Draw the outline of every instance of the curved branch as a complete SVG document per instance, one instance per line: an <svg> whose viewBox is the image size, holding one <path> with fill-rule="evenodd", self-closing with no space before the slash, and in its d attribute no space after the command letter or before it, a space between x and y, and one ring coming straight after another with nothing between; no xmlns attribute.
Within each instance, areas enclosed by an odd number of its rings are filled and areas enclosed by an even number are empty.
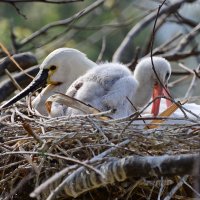
<svg viewBox="0 0 200 200"><path fill-rule="evenodd" d="M7 79L1 83L0 88L0 102L1 102L7 99L16 89L16 88L10 79ZM32 79L27 76L24 72L17 73L19 74L13 76L13 77L20 86L23 87L27 86L32 80ZM38 72L39 71L39 67L38 66L34 66L24 71L30 75L35 76Z"/></svg>
<svg viewBox="0 0 200 200"><path fill-rule="evenodd" d="M131 46L133 39L148 25L156 18L157 14L157 9L151 13L138 23L129 31L127 35L118 48L115 52L113 56L113 61L116 62L123 62L123 58L126 53L126 49L127 50L129 46ZM191 1L187 0L175 0L177 1L172 1L176 3L174 3L162 9L159 13L158 17L159 17L164 14L169 13L171 13L177 11L183 4L184 6L184 2L193 2L196 0Z"/></svg>
<svg viewBox="0 0 200 200"><path fill-rule="evenodd" d="M35 2L46 3L57 4L72 3L83 1L85 0L1 0L0 2L3 3L31 3Z"/></svg>
<svg viewBox="0 0 200 200"><path fill-rule="evenodd" d="M174 52L180 52L184 50L189 43L191 43L191 42L195 37L196 35L200 33L200 23L192 29L188 34L183 37L179 43L179 46L178 44L177 48L174 49Z"/></svg>
<svg viewBox="0 0 200 200"><path fill-rule="evenodd" d="M112 158L96 167L97 169L103 173L104 177L100 176L100 175L93 171L89 172L87 168L82 168L82 170L77 170L64 179L62 183L54 190L60 190L64 187L66 192L68 196L76 197L84 192L110 184L123 181L127 179L131 179L141 177L159 177L163 176L186 175L195 175L199 174L199 168L195 166L199 158L199 154L187 154L183 155L175 155L153 156L144 156L146 157L138 156L130 156L123 158ZM36 197L42 191L37 189L31 193L31 197ZM53 193L48 197L50 198Z"/></svg>
<svg viewBox="0 0 200 200"><path fill-rule="evenodd" d="M38 64L36 57L30 52L25 52L27 53L22 53L16 54L12 56L15 61L19 64L22 69L26 69L37 64ZM11 61L9 57L7 57L0 60L0 76L4 74L5 74L5 70L6 68L9 72L13 72L18 70L18 69L13 61Z"/></svg>
<svg viewBox="0 0 200 200"><path fill-rule="evenodd" d="M66 26L73 22L75 20L79 19L92 11L98 7L102 4L103 4L105 0L97 0L92 4L87 7L81 11L77 13L71 17L66 19L53 22L44 26L40 29L38 30L28 37L24 39L18 44L18 48L20 48L22 47L33 40L37 37L43 34L44 34L50 29L60 26Z"/></svg>
<svg viewBox="0 0 200 200"><path fill-rule="evenodd" d="M125 158L119 159L115 159L105 164L105 163L99 166L98 169L105 174L106 180L99 176L99 175L92 171L88 175L88 171L85 169L79 173L74 172L74 176L66 182L65 189L69 196L77 196L86 191L108 184L113 183L117 181L125 181L123 180L139 177L159 177L164 176L183 175L196 174L200 173L194 170L196 162L199 158L199 154L193 155L189 155L184 155L170 156L166 155L162 156L148 156L144 157L136 156L130 156ZM79 179L80 175L83 179ZM85 186L83 182L87 183ZM72 187L72 183L74 183Z"/></svg>

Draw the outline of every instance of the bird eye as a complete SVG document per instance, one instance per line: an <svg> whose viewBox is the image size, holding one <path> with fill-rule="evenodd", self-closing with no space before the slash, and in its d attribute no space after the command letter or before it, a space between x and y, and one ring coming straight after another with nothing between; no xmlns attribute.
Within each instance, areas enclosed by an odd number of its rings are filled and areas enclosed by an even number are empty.
<svg viewBox="0 0 200 200"><path fill-rule="evenodd" d="M165 77L165 81L167 81L169 78L170 74L171 73L167 72Z"/></svg>
<svg viewBox="0 0 200 200"><path fill-rule="evenodd" d="M54 65L52 65L49 69L52 71L56 69L57 67Z"/></svg>

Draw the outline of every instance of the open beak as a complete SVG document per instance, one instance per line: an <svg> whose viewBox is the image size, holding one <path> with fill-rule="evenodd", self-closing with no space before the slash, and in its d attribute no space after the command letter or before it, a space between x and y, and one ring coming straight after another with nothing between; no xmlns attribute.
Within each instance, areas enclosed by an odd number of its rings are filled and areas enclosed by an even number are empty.
<svg viewBox="0 0 200 200"><path fill-rule="evenodd" d="M154 87L152 97L152 99L155 99L155 98L160 96L164 96L168 98L170 98L169 93L169 91L166 85L164 89L160 84L155 84ZM161 98L156 99L154 102L153 103L151 113L155 116L157 116L159 112ZM170 100L166 99L166 104L168 108L172 103Z"/></svg>
<svg viewBox="0 0 200 200"><path fill-rule="evenodd" d="M34 92L35 91L42 86L43 86L47 83L48 73L48 69L43 69L41 70L40 70L36 77L33 80L27 87L18 94L12 98L7 102L0 107L0 111L3 108L5 108L15 103L21 99L26 96L31 92Z"/></svg>

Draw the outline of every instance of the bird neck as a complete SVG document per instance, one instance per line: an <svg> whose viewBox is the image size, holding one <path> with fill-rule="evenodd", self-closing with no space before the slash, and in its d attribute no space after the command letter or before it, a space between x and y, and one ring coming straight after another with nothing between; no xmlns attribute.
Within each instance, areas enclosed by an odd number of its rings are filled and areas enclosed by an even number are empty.
<svg viewBox="0 0 200 200"><path fill-rule="evenodd" d="M56 93L57 92L64 93L62 92L67 90L65 89L67 89L65 84L54 85L50 84L46 86L41 92L32 102L33 108L40 111L40 114L44 115L48 115L48 114L46 110L44 105L48 97Z"/></svg>
<svg viewBox="0 0 200 200"><path fill-rule="evenodd" d="M138 80L136 79L138 82L138 86L135 94L133 98L134 106L137 108L145 106L145 105L150 101L153 90L154 82L153 80L149 79Z"/></svg>
<svg viewBox="0 0 200 200"><path fill-rule="evenodd" d="M66 74L67 80L65 77L65 85L69 86L68 87L78 78L84 74L89 70L92 68L97 66L97 64L90 60L86 57L84 57L79 59L77 58L71 58L68 63L68 67L67 76Z"/></svg>

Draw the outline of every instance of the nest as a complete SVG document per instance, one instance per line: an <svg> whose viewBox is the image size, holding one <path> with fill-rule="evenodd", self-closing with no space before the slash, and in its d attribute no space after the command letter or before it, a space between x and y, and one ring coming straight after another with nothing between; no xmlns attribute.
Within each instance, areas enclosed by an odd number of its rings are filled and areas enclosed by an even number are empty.
<svg viewBox="0 0 200 200"><path fill-rule="evenodd" d="M181 124L177 124L175 120L173 124L162 124L158 127L153 129L148 129L148 125L141 123L140 119L133 116L125 119L117 120L107 120L105 121L97 119L95 115L79 116L71 118L64 117L51 119L39 116L28 111L22 105L8 109L1 115L0 130L1 134L0 139L0 147L1 151L0 170L1 179L0 184L0 199L28 199L32 197L39 199L84 199L163 199L196 199L200 198L198 191L198 178L199 166L198 159L200 147L200 124L188 121L188 123Z"/></svg>

